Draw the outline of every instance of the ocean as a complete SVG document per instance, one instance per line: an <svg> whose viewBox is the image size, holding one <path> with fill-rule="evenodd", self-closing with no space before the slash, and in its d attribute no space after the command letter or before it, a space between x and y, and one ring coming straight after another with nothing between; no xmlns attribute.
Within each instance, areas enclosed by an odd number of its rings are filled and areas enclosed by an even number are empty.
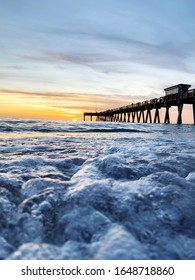
<svg viewBox="0 0 195 280"><path fill-rule="evenodd" d="M148 260L159 259L195 259L195 125L180 125L92 122L59 122L30 120L2 119L0 123L0 259L14 260L49 259L101 260L108 259Z"/></svg>

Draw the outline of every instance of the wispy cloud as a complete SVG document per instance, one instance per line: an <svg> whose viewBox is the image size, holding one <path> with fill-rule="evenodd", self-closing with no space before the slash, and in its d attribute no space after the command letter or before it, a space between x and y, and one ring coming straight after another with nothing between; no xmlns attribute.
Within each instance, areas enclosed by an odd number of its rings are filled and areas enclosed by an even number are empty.
<svg viewBox="0 0 195 280"><path fill-rule="evenodd" d="M105 73L113 73L111 72L119 73L123 72L119 67L123 68L125 64L130 66L133 64L142 65L146 65L161 69L174 69L187 72L189 71L186 64L186 61L190 55L191 51L190 49L185 49L184 44L177 46L173 46L167 43L155 44L147 43L116 35L96 34L83 34L83 41L87 36L91 40L97 41L98 50L88 49L88 53L80 51L68 50L65 52L62 51L45 53L43 57L40 57L40 60L44 61L48 60L49 61L53 60L57 62L63 63L83 65ZM114 63L118 64L115 67Z"/></svg>
<svg viewBox="0 0 195 280"><path fill-rule="evenodd" d="M154 98L154 94L146 95L142 95L138 94L132 95L123 95L115 93L113 93L110 97L100 93L99 94L95 93L86 93L64 92L59 93L47 92L32 92L19 90L19 91L7 89L0 89L0 93L6 94L10 94L13 96L22 96L27 99L32 97L41 98L47 102L47 101L51 100L60 101L65 101L63 102L71 101L75 102L75 106L80 106L76 103L79 102L83 103L84 102L97 103L101 104L101 106L118 103L123 104L121 103L125 104L129 102L135 102L138 100L144 100ZM58 107L63 108L67 106L72 106L70 105L62 105L60 102L57 106Z"/></svg>

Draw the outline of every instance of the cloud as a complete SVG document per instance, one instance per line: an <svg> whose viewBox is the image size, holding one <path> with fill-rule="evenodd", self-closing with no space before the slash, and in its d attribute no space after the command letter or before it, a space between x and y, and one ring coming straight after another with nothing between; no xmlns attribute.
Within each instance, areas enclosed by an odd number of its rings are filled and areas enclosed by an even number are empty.
<svg viewBox="0 0 195 280"><path fill-rule="evenodd" d="M8 66L4 65L6 66L1 66L1 69L8 70L25 70L30 69L28 67L16 65L8 65L10 66L6 65Z"/></svg>
<svg viewBox="0 0 195 280"><path fill-rule="evenodd" d="M191 71L186 62L191 57L191 50L187 47L185 43L180 43L165 41L160 42L156 41L148 42L146 38L140 39L136 39L131 34L131 30L124 32L119 33L118 31L103 30L103 28L95 29L91 29L87 26L85 30L77 29L68 29L56 26L50 26L44 31L40 29L40 32L46 32L45 44L36 49L36 51L29 54L20 54L17 56L28 61L44 64L48 64L56 66L72 64L87 67L96 71L107 74L118 73L131 73L134 69L135 64L141 71L142 65L152 68L177 70L178 71L191 72ZM55 44L51 43L52 40Z"/></svg>
<svg viewBox="0 0 195 280"><path fill-rule="evenodd" d="M21 94L26 96L27 97L31 96L35 97L39 97L41 96L46 98L50 97L55 98L59 97L62 98L72 98L74 99L76 97L80 98L82 97L86 97L86 98L90 96L101 98L107 98L110 96L115 99L122 98L134 98L138 99L145 98L147 97L144 95L130 95L124 94L124 95L120 93L121 94L112 94L108 96L107 94L103 93L85 92L87 93L78 92L80 93L72 92L56 92L58 93L50 92L37 92L21 90L16 90L10 89L0 88L0 92L5 93L7 93L15 95ZM148 98L152 96L148 95L147 94Z"/></svg>
<svg viewBox="0 0 195 280"><path fill-rule="evenodd" d="M72 107L77 108L81 108L83 105L86 109L86 106L90 106L94 107L94 104L99 104L97 105L105 108L109 107L118 106L118 104L125 105L131 104L132 102L136 103L138 101L151 99L156 97L160 97L155 95L155 96L151 93L150 95L126 95L114 93L112 95L108 95L99 93L99 94L91 92L92 93L83 93L63 92L59 93L47 92L39 92L19 91L7 89L0 89L0 93L13 95L12 97L17 99L17 96L21 96L25 98L27 103L29 98L34 98L32 99L37 100L37 105L39 99L45 100L46 105L50 104L49 107L68 108ZM64 102L63 104L62 106L62 102Z"/></svg>
<svg viewBox="0 0 195 280"><path fill-rule="evenodd" d="M60 99L77 100L86 100L90 97L94 95L96 95L93 97L103 97L105 98L106 96L102 94L84 93L66 92L60 92L56 93L52 92L36 92L30 91L18 90L6 89L2 88L0 91L1 93L5 93L13 95L13 96L22 95L27 98L32 97L32 98L39 97L47 99L52 99L56 100Z"/></svg>
<svg viewBox="0 0 195 280"><path fill-rule="evenodd" d="M94 34L87 33L79 35L78 42L81 40L88 42L89 46L86 45L85 51L81 50L68 49L64 52L59 50L54 52L50 51L43 57L40 60L56 61L61 63L83 65L104 73L123 73L131 72L131 68L135 63L137 66L146 65L156 68L163 69L170 69L188 72L191 70L187 68L186 61L190 55L191 50L184 49L184 45L175 46L167 43L153 44L131 39L127 37L111 34ZM94 50L91 45L90 41L97 42L97 48ZM129 65L129 70L123 71L119 68L124 68L124 65Z"/></svg>

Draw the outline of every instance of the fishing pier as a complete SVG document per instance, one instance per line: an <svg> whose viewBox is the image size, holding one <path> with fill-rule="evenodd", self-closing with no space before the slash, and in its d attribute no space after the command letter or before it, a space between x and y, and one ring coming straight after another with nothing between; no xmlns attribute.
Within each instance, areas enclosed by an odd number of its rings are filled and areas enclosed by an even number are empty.
<svg viewBox="0 0 195 280"><path fill-rule="evenodd" d="M192 85L184 84L180 84L164 89L165 93L165 96L144 101L143 102L133 103L129 105L100 112L84 112L84 121L86 120L86 116L89 116L91 121L92 121L95 116L97 121L122 122L132 122L132 123L136 122L141 123L139 122L146 123L161 123L162 121L166 124L170 123L170 115L169 111L172 106L176 106L178 109L177 124L182 124L182 112L184 104L191 104L193 113L193 122L195 125L195 89L189 89ZM161 108L165 108L165 114L163 120L160 120L160 116L159 111ZM154 110L153 119L152 116L152 110Z"/></svg>

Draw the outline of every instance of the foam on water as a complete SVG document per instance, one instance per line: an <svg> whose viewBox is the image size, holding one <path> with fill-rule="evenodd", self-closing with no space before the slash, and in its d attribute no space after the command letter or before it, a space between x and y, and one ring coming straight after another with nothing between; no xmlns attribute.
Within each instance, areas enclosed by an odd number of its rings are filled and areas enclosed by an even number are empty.
<svg viewBox="0 0 195 280"><path fill-rule="evenodd" d="M186 125L180 126L175 125L104 123L89 122L81 123L10 120L0 120L0 253L0 259L195 259L195 192L195 127Z"/></svg>

